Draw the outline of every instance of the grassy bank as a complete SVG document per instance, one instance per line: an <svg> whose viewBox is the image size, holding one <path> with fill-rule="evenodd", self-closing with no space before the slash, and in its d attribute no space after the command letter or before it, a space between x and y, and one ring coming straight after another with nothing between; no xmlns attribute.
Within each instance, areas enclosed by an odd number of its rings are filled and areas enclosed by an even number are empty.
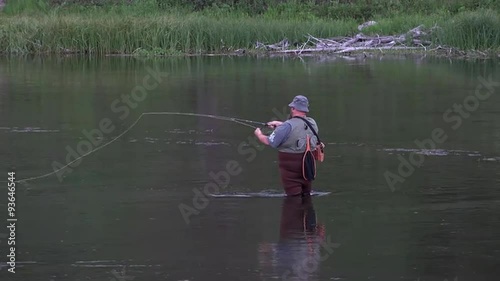
<svg viewBox="0 0 500 281"><path fill-rule="evenodd" d="M32 0L16 1L11 0L0 14L0 51L4 53L65 53L72 52L102 54L145 54L218 53L229 52L241 48L252 49L256 42L273 43L288 37L290 42L299 44L305 41L305 35L310 34L316 37L351 36L358 33L357 26L365 20L376 20L378 25L366 29L365 34L390 34L403 33L420 24L431 27L437 24L440 28L429 39L437 45L446 45L465 50L478 50L498 52L500 48L500 16L497 10L485 10L463 5L451 11L446 4L432 11L426 9L436 6L435 1L410 1L422 5L412 13L406 7L399 9L393 8L393 15L375 14L377 5L371 10L369 17L348 16L346 10L333 16L329 13L319 14L318 7L327 7L325 3L316 5L298 1L270 6L259 13L241 5L215 4L200 8L187 2L183 5L159 0L146 0L128 4L83 5L85 1L72 5L55 5L42 0ZM349 8L360 7L367 1L359 1ZM405 1L373 1L379 3L402 3ZM331 5L331 9L341 7L338 5ZM475 1L463 0L463 4ZM452 1L446 3L458 3L461 1ZM492 3L489 8L496 8Z"/></svg>

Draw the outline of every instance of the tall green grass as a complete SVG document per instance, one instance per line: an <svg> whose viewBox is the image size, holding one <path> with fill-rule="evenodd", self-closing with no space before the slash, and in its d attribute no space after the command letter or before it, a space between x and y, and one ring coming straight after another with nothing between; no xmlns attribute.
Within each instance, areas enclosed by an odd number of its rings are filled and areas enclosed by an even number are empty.
<svg viewBox="0 0 500 281"><path fill-rule="evenodd" d="M95 6L69 5L48 7L46 2L39 0L9 0L4 14L0 13L0 53L65 53L72 52L98 54L125 54L153 52L159 54L225 52L241 48L253 48L256 42L274 43L286 38L293 44L303 43L307 34L319 37L348 36L356 34L359 20L348 18L332 20L319 17L304 10L297 10L298 5L307 5L312 10L315 5L296 2L270 7L261 15L252 15L242 10L229 5L223 6L214 5L203 10L194 12L182 7L173 6L159 10L157 0L141 0L134 4ZM445 10L441 10L429 15L422 13L387 16L377 15L371 18L380 23L363 31L367 33L384 35L402 33L421 24L430 27L437 25L442 27L432 38L436 43L468 50L500 49L500 22L498 12L491 10L481 10L460 13L455 16Z"/></svg>
<svg viewBox="0 0 500 281"><path fill-rule="evenodd" d="M453 18L445 23L441 30L438 33L436 37L436 42L442 44L459 48L465 50L492 50L490 49L500 50L500 15L498 12L490 10L477 10L479 11L465 12L457 15Z"/></svg>
<svg viewBox="0 0 500 281"><path fill-rule="evenodd" d="M160 49L169 52L199 53L210 52L222 52L239 48L252 48L257 41L265 43L274 43L286 38L292 42L302 42L308 33L323 37L352 34L356 27L356 22L342 21L330 22L319 20L312 22L281 20L274 20L247 18L230 18L221 20L195 14L185 15L170 14L166 15L153 15L146 17L129 16L113 14L101 15L97 13L93 15L49 15L41 17L31 17L21 16L5 18L0 16L0 50L9 53L40 53L81 52L99 54L117 53L121 54L130 53L139 50L155 50Z"/></svg>
<svg viewBox="0 0 500 281"><path fill-rule="evenodd" d="M37 14L48 11L49 9L49 3L45 0L8 0L6 5L2 11L6 14L12 15L24 13Z"/></svg>

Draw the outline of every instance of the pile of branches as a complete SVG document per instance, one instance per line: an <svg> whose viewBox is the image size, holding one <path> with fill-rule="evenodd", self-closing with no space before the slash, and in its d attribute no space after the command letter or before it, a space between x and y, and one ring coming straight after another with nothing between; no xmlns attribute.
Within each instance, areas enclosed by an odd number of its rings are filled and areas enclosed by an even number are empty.
<svg viewBox="0 0 500 281"><path fill-rule="evenodd" d="M383 50L385 49L400 50L425 49L432 44L429 38L430 33L438 27L434 27L428 31L423 30L425 26L421 25L403 34L392 36L368 36L361 33L351 37L317 38L311 35L307 35L307 41L302 44L294 44L292 49L289 42L286 38L278 43L267 45L257 41L256 48L268 51L274 53L292 53L297 54L319 52L342 53L360 51Z"/></svg>

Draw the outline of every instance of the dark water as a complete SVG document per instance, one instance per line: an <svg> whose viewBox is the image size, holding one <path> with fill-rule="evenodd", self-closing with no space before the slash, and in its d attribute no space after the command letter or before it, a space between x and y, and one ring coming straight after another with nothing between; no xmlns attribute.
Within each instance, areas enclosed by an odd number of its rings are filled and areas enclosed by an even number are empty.
<svg viewBox="0 0 500 281"><path fill-rule="evenodd" d="M7 171L15 171L18 180L44 175L67 163L68 148L85 152L99 148L63 172L17 184L16 274L9 273L4 263L0 270L1 280L374 280L378 281L401 280L439 281L446 280L498 280L500 257L500 78L496 61L467 61L414 57L388 57L356 60L324 58L237 58L221 57L144 60L117 57L89 58L62 57L58 58L0 58L0 165L3 171L0 219L7 225ZM144 112L191 112L265 121L282 116L286 105L298 93L310 97L312 117L317 120L323 141L327 144L325 162L319 164L313 190L328 193L304 199L279 197L282 191L277 170L276 151L252 144L253 129L233 122L187 116L147 115L120 137ZM215 198L202 196L205 186L224 195L251 194L260 196ZM0 260L7 260L7 228L1 228ZM469 103L462 113L446 112L465 101ZM101 137L90 144L82 130ZM142 101L124 100L134 91ZM150 74L156 70L169 74L157 76L158 84ZM180 209L193 212L183 216ZM385 179L390 173L392 185Z"/></svg>

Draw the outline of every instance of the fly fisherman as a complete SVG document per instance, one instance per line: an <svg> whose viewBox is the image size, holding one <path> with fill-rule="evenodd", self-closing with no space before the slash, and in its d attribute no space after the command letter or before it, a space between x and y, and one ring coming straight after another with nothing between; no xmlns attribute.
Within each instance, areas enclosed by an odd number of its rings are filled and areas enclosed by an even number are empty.
<svg viewBox="0 0 500 281"><path fill-rule="evenodd" d="M258 127L254 132L259 141L278 150L279 166L282 184L287 196L309 195L311 191L311 181L304 179L303 174L303 156L306 149L306 140L308 135L310 139L311 150L315 150L317 145L317 138L311 129L310 126L318 133L318 127L314 119L305 115L309 112L308 108L309 104L308 100L305 96L299 95L294 97L293 101L288 105L290 108L290 118L284 122L278 121L271 121L266 124L275 129L270 136L264 135ZM308 120L310 125L302 119Z"/></svg>

